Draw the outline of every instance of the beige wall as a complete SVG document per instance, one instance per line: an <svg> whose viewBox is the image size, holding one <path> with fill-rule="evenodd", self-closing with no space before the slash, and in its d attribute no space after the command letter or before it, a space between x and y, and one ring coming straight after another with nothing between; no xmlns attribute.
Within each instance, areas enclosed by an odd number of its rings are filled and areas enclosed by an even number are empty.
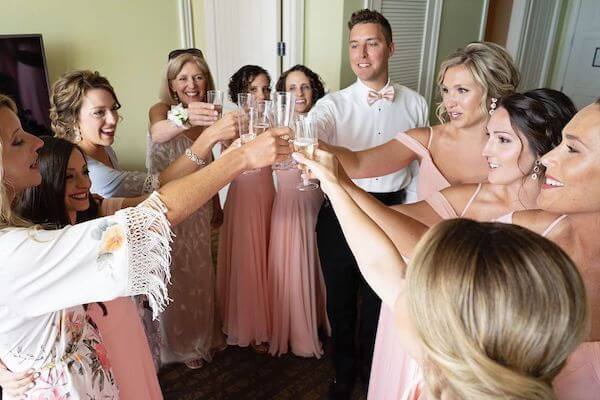
<svg viewBox="0 0 600 400"><path fill-rule="evenodd" d="M168 51L179 46L179 28L177 2L173 0L104 0L100 1L84 0L2 0L0 15L0 34L41 33L44 41L51 83L68 70L85 68L97 70L111 81L123 106L122 111L123 120L119 127L115 147L123 168L144 168L148 108L157 101L158 86Z"/></svg>
<svg viewBox="0 0 600 400"><path fill-rule="evenodd" d="M342 48L341 48L343 32L342 25L344 2L343 0L305 0L304 53L304 64L315 71L321 76L330 91L339 90L341 60Z"/></svg>
<svg viewBox="0 0 600 400"><path fill-rule="evenodd" d="M41 33L44 38L51 82L67 70L84 68L96 69L109 78L116 90L123 107L122 114L124 118L119 127L115 148L124 168L144 168L148 108L157 100L157 91L168 51L180 47L178 11L178 2L174 0L105 0L101 2L86 0L62 0L58 3L45 0L2 0L2 11L0 15L0 33ZM322 76L329 90L337 90L353 82L355 77L348 63L347 34L346 23L351 13L363 6L363 0L305 0L304 63ZM477 38L483 0L445 0L439 44L437 64L453 50ZM192 0L195 42L197 47L204 48L204 0Z"/></svg>
<svg viewBox="0 0 600 400"><path fill-rule="evenodd" d="M347 86L357 80L348 62L348 33L347 22L353 11L363 8L364 0L332 0L328 1L318 0L305 0L305 8L304 63L322 77L331 92Z"/></svg>

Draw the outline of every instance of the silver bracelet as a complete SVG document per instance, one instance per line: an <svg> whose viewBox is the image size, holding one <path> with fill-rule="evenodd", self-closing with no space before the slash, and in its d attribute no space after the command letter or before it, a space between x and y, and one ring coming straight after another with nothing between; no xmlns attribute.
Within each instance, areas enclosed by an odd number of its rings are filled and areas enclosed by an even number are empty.
<svg viewBox="0 0 600 400"><path fill-rule="evenodd" d="M197 165L201 167L205 165L206 165L206 161L201 158L192 151L191 148L187 148L185 151L185 155L193 162Z"/></svg>

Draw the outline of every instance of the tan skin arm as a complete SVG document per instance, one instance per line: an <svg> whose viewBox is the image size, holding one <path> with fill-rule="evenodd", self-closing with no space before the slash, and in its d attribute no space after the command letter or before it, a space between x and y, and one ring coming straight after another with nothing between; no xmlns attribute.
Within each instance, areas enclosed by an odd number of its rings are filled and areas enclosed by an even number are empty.
<svg viewBox="0 0 600 400"><path fill-rule="evenodd" d="M329 152L335 154L347 173L352 178L366 178L382 176L396 172L406 167L413 161L419 157L412 150L396 139L393 139L388 142L372 148L360 151L355 151L339 146L335 146L321 142L320 147ZM430 132L430 128L414 128L405 133L415 139L425 146L429 140Z"/></svg>
<svg viewBox="0 0 600 400"><path fill-rule="evenodd" d="M353 178L365 178L383 176L400 170L408 166L416 157L415 153L401 143L394 139L382 145L361 151L355 151L339 146L335 146L324 143L318 144L321 148L336 155L349 176Z"/></svg>
<svg viewBox="0 0 600 400"><path fill-rule="evenodd" d="M195 141L190 149L200 158L208 161L211 156L212 147L218 142L222 140L228 140L237 137L238 128L236 111L226 114L226 115L204 131ZM168 166L164 171L159 174L159 179L161 186L173 180L191 173L197 170L199 167L186 156L182 155Z"/></svg>
<svg viewBox="0 0 600 400"><path fill-rule="evenodd" d="M207 166L181 178L172 181L166 184L159 190L160 196L168 210L166 215L171 224L175 225L184 220L208 201L224 186L245 170L260 168L271 165L275 162L283 160L290 152L289 143L279 137L292 134L288 128L273 128L258 136L252 141L232 150Z"/></svg>
<svg viewBox="0 0 600 400"><path fill-rule="evenodd" d="M149 130L152 141L156 143L164 143L191 129L201 132L204 128L213 124L218 116L218 112L214 110L214 105L209 103L195 102L188 106L189 119L192 127L178 127L166 118L171 106L163 103L158 103L152 106L149 111Z"/></svg>
<svg viewBox="0 0 600 400"><path fill-rule="evenodd" d="M353 200L386 234L392 241L400 253L406 257L410 257L417 243L429 227L425 224L412 216L415 214L426 214L427 210L436 215L437 215L426 202L421 202L410 205L400 205L404 207L399 210L394 209L385 205L368 193L359 188L351 182L341 184Z"/></svg>
<svg viewBox="0 0 600 400"><path fill-rule="evenodd" d="M337 181L336 170L337 165L331 161L335 159L330 153L318 150L315 154L320 163L308 160L299 153L294 153L294 157L299 163L306 164L311 170L314 177L320 180L322 189L328 196L335 211L347 241L356 259L360 270L368 283L388 307L394 307L398 295L402 287L406 265L397 249L381 227L370 218L352 199L344 189ZM329 164L325 168L323 164Z"/></svg>

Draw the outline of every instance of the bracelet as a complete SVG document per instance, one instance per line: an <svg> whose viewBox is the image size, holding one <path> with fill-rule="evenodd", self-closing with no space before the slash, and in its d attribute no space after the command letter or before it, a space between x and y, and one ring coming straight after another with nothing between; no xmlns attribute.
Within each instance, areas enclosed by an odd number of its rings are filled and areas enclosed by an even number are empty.
<svg viewBox="0 0 600 400"><path fill-rule="evenodd" d="M185 153L186 156L193 162L197 165L201 167L205 165L206 165L206 161L201 158L190 149L192 148L186 148Z"/></svg>

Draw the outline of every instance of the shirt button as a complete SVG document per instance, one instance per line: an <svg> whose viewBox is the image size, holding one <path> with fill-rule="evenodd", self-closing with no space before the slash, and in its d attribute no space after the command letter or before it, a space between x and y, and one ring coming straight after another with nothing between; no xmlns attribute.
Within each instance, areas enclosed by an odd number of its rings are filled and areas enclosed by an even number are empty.
<svg viewBox="0 0 600 400"><path fill-rule="evenodd" d="M381 108L378 108L379 111L381 111Z"/></svg>
<svg viewBox="0 0 600 400"><path fill-rule="evenodd" d="M380 132L376 133L379 135L382 133Z"/></svg>

